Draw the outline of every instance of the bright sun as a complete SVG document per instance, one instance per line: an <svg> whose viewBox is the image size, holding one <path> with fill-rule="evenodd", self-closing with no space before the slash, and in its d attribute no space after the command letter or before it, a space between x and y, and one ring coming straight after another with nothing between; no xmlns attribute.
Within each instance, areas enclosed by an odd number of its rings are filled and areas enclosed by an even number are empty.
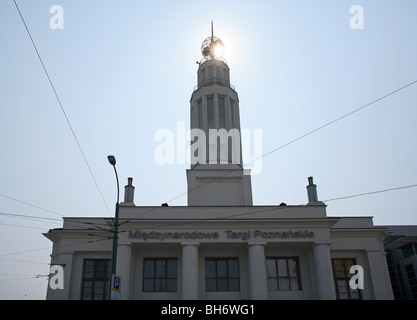
<svg viewBox="0 0 417 320"><path fill-rule="evenodd" d="M217 59L221 59L223 56L224 52L224 48L223 44L219 43L218 43L214 46L213 50L215 59L216 58Z"/></svg>

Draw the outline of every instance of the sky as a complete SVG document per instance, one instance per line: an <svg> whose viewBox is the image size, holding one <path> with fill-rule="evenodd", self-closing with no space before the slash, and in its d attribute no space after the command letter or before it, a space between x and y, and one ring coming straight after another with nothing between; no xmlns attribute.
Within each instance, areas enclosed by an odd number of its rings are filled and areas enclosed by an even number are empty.
<svg viewBox="0 0 417 320"><path fill-rule="evenodd" d="M107 161L107 155L115 154L122 193L128 177L133 177L136 205L155 206L168 202L170 206L187 205L186 170L189 166L181 132L182 125L189 129L190 97L196 84L201 42L211 34L211 21L214 21L214 33L225 45L225 59L230 69L231 81L239 95L241 126L248 134L243 142L243 163L261 157L246 167L258 171L252 177L253 205L303 204L307 202L307 178L312 175L321 201L417 184L417 83L403 87L417 80L417 1L306 1L190 1L16 0L61 103L62 110L13 1L0 0L0 267L1 299L45 299L52 243L41 234L62 225L62 216L113 216L116 199L116 183L113 169ZM375 225L416 224L417 188L411 187L392 191L326 202L328 216L372 216ZM168 129L175 135L175 164L159 164L155 157L155 151L162 141L155 141L155 133ZM63 9L63 20L49 11L55 4ZM255 132L261 132L262 140L255 139ZM303 136L329 123L325 128ZM350 12L353 5L361 8Z"/></svg>

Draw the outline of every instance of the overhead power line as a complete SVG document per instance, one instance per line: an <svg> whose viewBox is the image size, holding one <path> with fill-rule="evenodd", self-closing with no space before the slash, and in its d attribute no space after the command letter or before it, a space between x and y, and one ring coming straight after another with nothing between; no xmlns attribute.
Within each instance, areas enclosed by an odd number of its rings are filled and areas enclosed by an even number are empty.
<svg viewBox="0 0 417 320"><path fill-rule="evenodd" d="M2 194L0 194L0 196L16 202L30 206L44 211L52 213L61 217L63 217L63 215L57 212L34 205L30 203L13 198Z"/></svg>
<svg viewBox="0 0 417 320"><path fill-rule="evenodd" d="M258 210L242 213L233 214L218 218L207 218L199 220L187 221L171 222L163 226L157 225L143 227L140 229L153 229L157 227L162 228L177 226L181 226L208 221L215 221L224 220L232 218L246 216L264 212L280 210L285 210L288 206L275 206L271 208L261 208ZM334 201L363 196L392 191L417 187L417 184L411 185L398 187L381 190L363 193L347 196L335 198L322 201L325 203L330 201ZM123 224L138 218L138 217L142 216L152 210L154 210L157 208L151 208L135 218L129 219L120 223ZM129 230L123 230L118 232L126 232ZM303 203L305 204L300 205L307 205L307 203Z"/></svg>
<svg viewBox="0 0 417 320"><path fill-rule="evenodd" d="M110 216L110 211L105 200L100 188L96 180L82 148L80 144L73 128L63 106L48 72L34 41L28 27L18 6L16 0L13 0L19 14L29 36L33 46L36 52L40 62L47 77L56 98L63 114L75 140L81 154L87 167L96 186L99 192L105 206Z"/></svg>
<svg viewBox="0 0 417 320"><path fill-rule="evenodd" d="M232 214L224 217L208 218L190 221L171 222L163 226L157 225L143 227L140 229L152 229L157 227L162 228L177 226L181 226L208 221L215 221L224 220L240 216L240 217L265 212L278 210L287 208L287 206L275 206L271 208L261 208L258 210L242 213ZM363 193L347 196L324 200L322 201L325 203L327 202L340 200L362 196L370 195L384 192L388 192L392 191L417 187L417 184L411 185L398 187L381 190ZM139 218L140 217L160 207L155 207L149 209L133 218L128 219L120 223L119 226ZM123 230L118 232L121 233L129 231L127 230ZM306 203L299 205L308 205Z"/></svg>
<svg viewBox="0 0 417 320"><path fill-rule="evenodd" d="M31 229L46 230L43 228L31 226L19 225L14 224L0 223L0 225L10 226L14 227L27 228Z"/></svg>
<svg viewBox="0 0 417 320"><path fill-rule="evenodd" d="M19 278L5 279L1 279L0 282L14 281L19 280L27 280L31 279L44 278L49 276L43 275L34 275L34 276Z"/></svg>
<svg viewBox="0 0 417 320"><path fill-rule="evenodd" d="M108 228L108 224L102 223L96 223L85 221L81 221L69 220L65 222L65 226L74 226L77 230L84 231L103 231L107 232L112 231ZM4 216L6 217L26 220L33 221L42 222L46 222L58 224L62 223L62 219L50 218L38 216L17 214L12 213L0 212L0 216ZM46 227L42 228L31 226L20 225L12 224L0 223L0 225L6 225L18 227L38 229L45 230ZM85 225L85 228L81 228L80 225Z"/></svg>
<svg viewBox="0 0 417 320"><path fill-rule="evenodd" d="M412 85L417 83L417 79L411 82L372 101L358 108L327 123L296 138L262 155L261 156L246 163L242 166L245 166L261 159L275 152L288 146L329 126L370 106ZM166 202L169 203L179 198L207 185L208 184L228 175L228 174L241 169L233 169L229 171L198 186L193 189L179 195Z"/></svg>
<svg viewBox="0 0 417 320"><path fill-rule="evenodd" d="M42 220L51 221L62 222L62 219L50 218L38 216L25 215L10 213L0 212L0 215L6 216L14 218L24 219L31 220L39 220L44 221Z"/></svg>
<svg viewBox="0 0 417 320"><path fill-rule="evenodd" d="M376 103L414 84L417 83L417 79L387 94L368 103L352 111L321 126L293 140L289 141L289 142L274 149L251 161L244 164L247 165L258 160L283 148L304 138L335 123L343 119Z"/></svg>
<svg viewBox="0 0 417 320"><path fill-rule="evenodd" d="M47 277L37 277L35 278L44 279L44 281L37 285L32 289L23 295L20 299L21 300L28 296L30 294L41 286L45 284L45 280L48 281L49 281L49 276Z"/></svg>
<svg viewBox="0 0 417 320"><path fill-rule="evenodd" d="M12 262L28 264L37 264L50 265L50 264L46 262L42 262L30 260L26 260L13 258L8 258L0 257L0 262Z"/></svg>
<svg viewBox="0 0 417 320"><path fill-rule="evenodd" d="M37 251L47 250L48 248L50 251L51 247L51 246L47 247L33 249L22 251L12 252L0 254L0 259L3 259L3 257L18 254L29 253ZM111 237L110 236L103 239L98 239L81 241L72 243L64 244L60 246L61 248L75 245L88 244L103 241L111 239Z"/></svg>
<svg viewBox="0 0 417 320"><path fill-rule="evenodd" d="M341 197L324 200L324 202L328 202L332 201L341 200L358 197L368 195L376 194L381 193L398 190L412 188L417 187L417 184L412 185L404 186L392 188L381 190L369 192L361 193L348 196Z"/></svg>

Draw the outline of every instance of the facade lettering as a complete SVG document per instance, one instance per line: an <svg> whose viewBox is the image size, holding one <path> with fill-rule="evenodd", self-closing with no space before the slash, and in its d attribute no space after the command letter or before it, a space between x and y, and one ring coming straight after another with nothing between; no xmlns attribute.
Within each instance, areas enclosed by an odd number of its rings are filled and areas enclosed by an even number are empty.
<svg viewBox="0 0 417 320"><path fill-rule="evenodd" d="M254 238L272 239L275 238L313 238L315 233L307 230L301 231L303 230L295 231L290 230L286 232L266 232L259 230L255 230L254 233Z"/></svg>
<svg viewBox="0 0 417 320"><path fill-rule="evenodd" d="M314 237L314 232L307 230L299 230L295 231L291 229L287 231L275 231L253 230L240 231L230 230L223 230L225 238L233 240L239 239L243 241L246 241L252 238L255 239L305 239ZM162 232L154 230L147 232L140 230L129 230L129 238L141 239L145 241L149 240L159 240L161 241L170 239L172 240L195 239L220 239L220 232L215 231L211 232L204 232L196 230L192 232Z"/></svg>
<svg viewBox="0 0 417 320"><path fill-rule="evenodd" d="M151 239L159 240L172 239L176 240L181 239L217 239L219 236L218 232L196 232L198 231L190 232L158 232L154 230L150 232L143 232L140 230L129 230L129 238L139 238L144 240Z"/></svg>

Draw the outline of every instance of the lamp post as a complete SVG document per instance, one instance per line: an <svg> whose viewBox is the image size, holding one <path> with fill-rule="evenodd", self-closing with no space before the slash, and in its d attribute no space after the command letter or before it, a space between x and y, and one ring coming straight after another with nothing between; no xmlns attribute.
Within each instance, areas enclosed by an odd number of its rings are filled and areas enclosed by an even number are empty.
<svg viewBox="0 0 417 320"><path fill-rule="evenodd" d="M109 301L111 297L111 287L112 275L117 273L116 272L117 252L118 241L119 207L119 181L117 172L116 167L116 160L114 156L112 155L107 156L109 162L113 167L115 172L117 184L117 200L115 210L115 216L113 232L112 258L111 259L111 269L109 285Z"/></svg>

